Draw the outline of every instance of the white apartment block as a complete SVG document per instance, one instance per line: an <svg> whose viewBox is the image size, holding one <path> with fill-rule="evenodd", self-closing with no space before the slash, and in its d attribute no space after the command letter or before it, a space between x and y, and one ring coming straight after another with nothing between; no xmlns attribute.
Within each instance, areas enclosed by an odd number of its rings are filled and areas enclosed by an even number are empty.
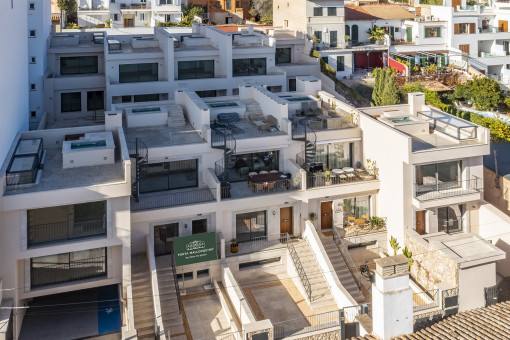
<svg viewBox="0 0 510 340"><path fill-rule="evenodd" d="M148 28L125 32L121 30L95 30L51 35L48 44L48 66L44 80L45 104L48 114L45 120L54 121L85 118L85 119L102 120L104 110L109 110L113 104L173 99L175 90L194 89L201 96L225 96L237 93L239 85L247 83L264 85L273 91L295 90L296 76L301 75L318 74L318 63L304 54L305 39L291 31L277 30L271 36L248 30L234 34L196 23L192 28Z"/></svg>
<svg viewBox="0 0 510 340"><path fill-rule="evenodd" d="M141 27L152 27L161 22L179 22L182 16L181 9L181 5L186 5L186 0L141 0L137 1L125 0L77 0L78 4L78 25L90 28L105 24L107 20L111 20L111 28Z"/></svg>

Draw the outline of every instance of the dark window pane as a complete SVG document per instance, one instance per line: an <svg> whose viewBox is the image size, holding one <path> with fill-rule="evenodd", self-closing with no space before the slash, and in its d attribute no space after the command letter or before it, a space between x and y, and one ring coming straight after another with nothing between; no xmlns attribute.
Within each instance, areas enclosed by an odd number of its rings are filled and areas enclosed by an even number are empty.
<svg viewBox="0 0 510 340"><path fill-rule="evenodd" d="M207 219L199 219L201 220L196 220L192 221L192 234L196 234L203 233L207 232Z"/></svg>
<svg viewBox="0 0 510 340"><path fill-rule="evenodd" d="M122 103L131 102L132 100L131 96L122 96Z"/></svg>
<svg viewBox="0 0 510 340"><path fill-rule="evenodd" d="M337 56L337 71L344 71L345 69L344 60L344 56Z"/></svg>
<svg viewBox="0 0 510 340"><path fill-rule="evenodd" d="M143 64L127 64L119 65L119 82L122 83L137 82L141 82L158 81L158 63L145 63Z"/></svg>
<svg viewBox="0 0 510 340"><path fill-rule="evenodd" d="M210 78L214 78L214 60L204 60L200 61L182 61L178 62L178 80L187 79L195 79Z"/></svg>
<svg viewBox="0 0 510 340"><path fill-rule="evenodd" d="M88 111L95 110L103 110L104 108L104 92L102 91L89 91L91 92L87 92L87 109Z"/></svg>
<svg viewBox="0 0 510 340"><path fill-rule="evenodd" d="M276 48L276 64L289 63L291 63L291 48Z"/></svg>
<svg viewBox="0 0 510 340"><path fill-rule="evenodd" d="M313 11L313 15L316 16L322 16L323 14L323 8L321 7L314 7Z"/></svg>
<svg viewBox="0 0 510 340"><path fill-rule="evenodd" d="M194 187L198 187L198 161L195 159L189 160L150 164L145 165L141 170L140 192L145 193L159 191L178 189Z"/></svg>
<svg viewBox="0 0 510 340"><path fill-rule="evenodd" d="M159 94L144 94L142 95L134 95L134 102L140 102L155 101L159 101Z"/></svg>
<svg viewBox="0 0 510 340"><path fill-rule="evenodd" d="M204 91L195 91L198 96L202 98L211 97L217 97L216 90L206 90Z"/></svg>
<svg viewBox="0 0 510 340"><path fill-rule="evenodd" d="M84 74L98 73L98 56L82 56L78 57L60 57L60 75Z"/></svg>
<svg viewBox="0 0 510 340"><path fill-rule="evenodd" d="M254 58L252 59L233 59L233 76L237 77L238 76L245 76L266 75L266 58Z"/></svg>
<svg viewBox="0 0 510 340"><path fill-rule="evenodd" d="M81 111L81 92L74 92L72 93L62 93L61 96L61 112L74 112Z"/></svg>
<svg viewBox="0 0 510 340"><path fill-rule="evenodd" d="M337 14L337 8L335 7L328 7L328 16L336 16Z"/></svg>
<svg viewBox="0 0 510 340"><path fill-rule="evenodd" d="M241 242L250 240L257 237L265 236L267 227L266 222L266 211L259 211L257 212L253 212L241 214L236 214L236 235L237 239Z"/></svg>
<svg viewBox="0 0 510 340"><path fill-rule="evenodd" d="M289 79L289 91L296 91L296 80L295 78L293 79Z"/></svg>

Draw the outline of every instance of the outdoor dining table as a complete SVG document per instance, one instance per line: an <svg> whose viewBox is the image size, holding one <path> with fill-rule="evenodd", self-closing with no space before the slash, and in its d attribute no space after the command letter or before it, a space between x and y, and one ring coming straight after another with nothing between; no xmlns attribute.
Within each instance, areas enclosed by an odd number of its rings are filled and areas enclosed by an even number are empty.
<svg viewBox="0 0 510 340"><path fill-rule="evenodd" d="M344 170L340 169L332 169L332 173L336 175L340 175L344 173Z"/></svg>
<svg viewBox="0 0 510 340"><path fill-rule="evenodd" d="M270 182L288 179L287 175L284 174L280 172L276 173L261 174L250 176L250 181L253 183L261 183Z"/></svg>
<svg viewBox="0 0 510 340"><path fill-rule="evenodd" d="M344 167L343 170L344 172L349 173L353 173L355 171L354 168L350 167Z"/></svg>

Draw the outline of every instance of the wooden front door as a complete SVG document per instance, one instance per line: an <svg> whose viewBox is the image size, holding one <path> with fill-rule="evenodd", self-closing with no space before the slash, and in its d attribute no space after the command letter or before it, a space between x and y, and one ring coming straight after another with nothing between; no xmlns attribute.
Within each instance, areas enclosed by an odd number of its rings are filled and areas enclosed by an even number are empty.
<svg viewBox="0 0 510 340"><path fill-rule="evenodd" d="M280 208L280 233L287 233L292 236L293 216L293 208L291 207Z"/></svg>
<svg viewBox="0 0 510 340"><path fill-rule="evenodd" d="M508 32L508 21L501 20L500 19L498 23L499 31L502 32Z"/></svg>
<svg viewBox="0 0 510 340"><path fill-rule="evenodd" d="M321 229L328 229L333 227L332 214L332 201L328 201L330 202L321 202Z"/></svg>
<svg viewBox="0 0 510 340"><path fill-rule="evenodd" d="M125 27L134 27L134 21L135 19L133 14L125 14L123 17L124 28Z"/></svg>
<svg viewBox="0 0 510 340"><path fill-rule="evenodd" d="M416 232L421 235L423 235L426 233L425 216L426 211L424 210L422 211L416 211Z"/></svg>
<svg viewBox="0 0 510 340"><path fill-rule="evenodd" d="M452 7L456 9L457 7L462 5L462 1L460 0L452 0Z"/></svg>

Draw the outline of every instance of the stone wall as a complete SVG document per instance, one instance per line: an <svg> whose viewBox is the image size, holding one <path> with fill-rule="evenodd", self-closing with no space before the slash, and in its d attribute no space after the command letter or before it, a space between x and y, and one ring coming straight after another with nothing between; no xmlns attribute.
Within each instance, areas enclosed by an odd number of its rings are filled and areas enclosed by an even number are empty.
<svg viewBox="0 0 510 340"><path fill-rule="evenodd" d="M334 331L320 332L316 333L318 334L312 334L301 338L297 337L291 339L293 340L341 340L341 337L340 330L332 330Z"/></svg>
<svg viewBox="0 0 510 340"><path fill-rule="evenodd" d="M434 288L434 284L441 282L446 283L454 287L458 287L458 272L459 268L458 264L435 247L423 239L422 235L420 235L413 230L407 229L405 236L405 244L413 254L414 263L411 267L411 276L423 287L428 290Z"/></svg>

